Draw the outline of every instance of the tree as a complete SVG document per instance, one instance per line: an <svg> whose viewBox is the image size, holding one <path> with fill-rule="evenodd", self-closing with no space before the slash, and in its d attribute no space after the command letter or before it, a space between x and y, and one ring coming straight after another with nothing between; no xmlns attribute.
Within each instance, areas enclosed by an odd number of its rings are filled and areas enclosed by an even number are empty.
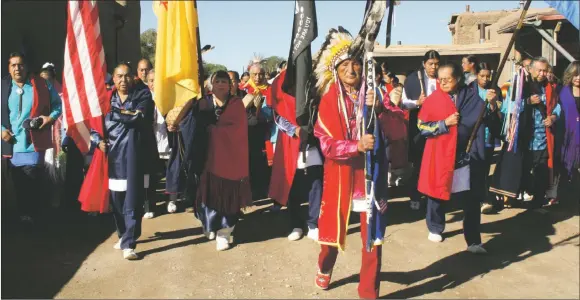
<svg viewBox="0 0 580 300"><path fill-rule="evenodd" d="M141 54L143 58L149 59L154 66L155 63L156 42L157 40L157 33L156 29L148 29L141 34L140 39Z"/></svg>
<svg viewBox="0 0 580 300"><path fill-rule="evenodd" d="M206 63L204 61L203 65L204 73L207 77L208 76L219 70L222 70L227 71L227 67L223 65L220 64Z"/></svg>
<svg viewBox="0 0 580 300"><path fill-rule="evenodd" d="M266 72L269 73L273 72L277 70L278 66L281 62L285 61L286 59L283 58L278 56L271 56L264 59L263 66Z"/></svg>

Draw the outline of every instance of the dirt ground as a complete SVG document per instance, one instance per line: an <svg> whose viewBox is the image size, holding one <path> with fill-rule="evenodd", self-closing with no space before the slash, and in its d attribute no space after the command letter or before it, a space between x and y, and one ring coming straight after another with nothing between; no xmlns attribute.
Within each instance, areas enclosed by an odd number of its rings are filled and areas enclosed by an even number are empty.
<svg viewBox="0 0 580 300"><path fill-rule="evenodd" d="M213 241L208 241L202 234L200 224L189 211L170 215L166 214L144 222L137 250L144 259L137 261L127 261L112 246L117 240L112 219L109 214L96 217L54 215L50 223L33 230L24 230L2 226L2 298L301 298L356 298L361 246L358 220L353 219L350 227L346 251L339 255L330 290L321 292L313 284L319 246L309 238L290 243L286 237L290 230L286 212L270 212L270 201L261 201L239 222L235 232L236 246L227 251L217 252ZM482 215L482 238L490 255L476 256L466 253L461 227L462 213L458 209L448 213L445 241L439 244L428 242L423 210L411 211L406 197L390 201L388 234L383 251L380 295L387 298L580 298L579 277L580 231L578 207L580 188L576 185L568 190L562 205L550 208L547 214L519 209L506 209L494 215ZM160 212L165 208L161 202L158 207Z"/></svg>

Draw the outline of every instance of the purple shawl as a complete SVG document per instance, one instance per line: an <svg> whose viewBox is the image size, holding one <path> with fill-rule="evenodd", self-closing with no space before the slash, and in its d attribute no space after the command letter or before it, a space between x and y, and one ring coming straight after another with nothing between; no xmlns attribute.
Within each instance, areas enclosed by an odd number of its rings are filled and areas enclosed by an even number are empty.
<svg viewBox="0 0 580 300"><path fill-rule="evenodd" d="M565 118L565 130L564 139L562 147L562 162L570 175L575 167L576 168L580 162L580 123L579 114L576 105L571 86L566 86L561 90L560 99Z"/></svg>

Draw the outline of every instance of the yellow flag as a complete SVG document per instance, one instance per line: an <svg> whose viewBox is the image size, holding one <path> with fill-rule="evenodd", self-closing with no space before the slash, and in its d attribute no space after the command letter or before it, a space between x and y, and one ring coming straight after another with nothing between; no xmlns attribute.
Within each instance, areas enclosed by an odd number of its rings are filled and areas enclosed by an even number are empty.
<svg viewBox="0 0 580 300"><path fill-rule="evenodd" d="M198 38L197 34L198 22L198 16L194 1L153 1L153 8L158 19L157 38L155 62L155 73L154 100L161 113L165 116L171 109L182 107L190 100L201 96L201 91L199 79L198 52Z"/></svg>

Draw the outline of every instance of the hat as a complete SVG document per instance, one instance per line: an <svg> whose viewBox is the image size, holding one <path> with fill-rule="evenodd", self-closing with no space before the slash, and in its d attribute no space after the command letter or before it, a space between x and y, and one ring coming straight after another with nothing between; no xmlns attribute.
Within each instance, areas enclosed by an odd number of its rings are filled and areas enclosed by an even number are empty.
<svg viewBox="0 0 580 300"><path fill-rule="evenodd" d="M43 71L45 69L52 68L54 69L55 67L53 63L47 62L45 64L44 63L42 67Z"/></svg>
<svg viewBox="0 0 580 300"><path fill-rule="evenodd" d="M347 30L340 26L337 29L331 28L328 33L325 40L320 49L313 57L313 64L314 72L317 78L316 87L318 92L321 96L329 90L331 83L337 80L336 67L343 61L350 58L349 53L349 49L353 41L353 38Z"/></svg>
<svg viewBox="0 0 580 300"><path fill-rule="evenodd" d="M55 68L54 64L50 63L51 62L47 62L44 64L43 65L41 69L41 72L48 71L55 73L53 72L55 72Z"/></svg>

